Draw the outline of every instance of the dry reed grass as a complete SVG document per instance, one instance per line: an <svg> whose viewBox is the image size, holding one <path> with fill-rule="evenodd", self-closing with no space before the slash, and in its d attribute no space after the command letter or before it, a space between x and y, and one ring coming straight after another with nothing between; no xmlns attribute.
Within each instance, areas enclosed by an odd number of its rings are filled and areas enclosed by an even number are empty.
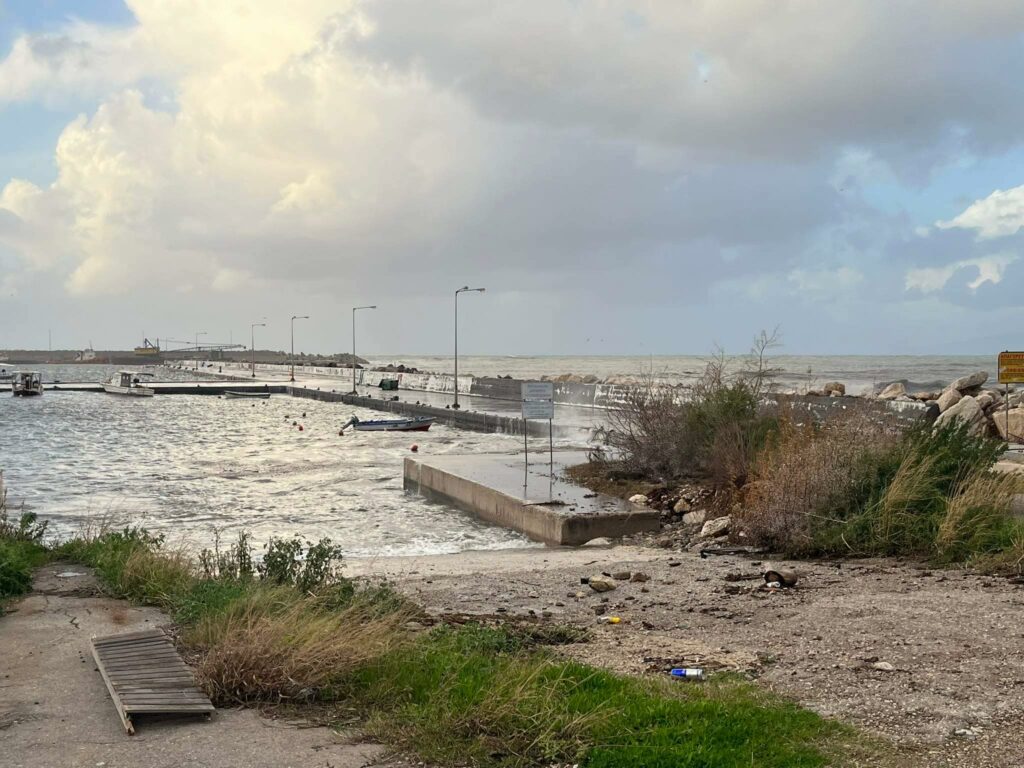
<svg viewBox="0 0 1024 768"><path fill-rule="evenodd" d="M409 641L410 633L405 627L412 614L407 608L384 612L357 596L347 607L328 609L319 597L296 597L294 590L263 590L231 606L228 610L205 617L186 637L186 642L203 651L197 674L206 691L217 702L300 700L324 697L324 692L339 683L348 673Z"/></svg>

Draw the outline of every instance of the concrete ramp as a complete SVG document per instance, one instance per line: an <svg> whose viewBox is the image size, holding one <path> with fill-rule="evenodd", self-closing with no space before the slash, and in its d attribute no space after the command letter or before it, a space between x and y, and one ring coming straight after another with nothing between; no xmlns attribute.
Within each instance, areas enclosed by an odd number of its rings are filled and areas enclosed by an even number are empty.
<svg viewBox="0 0 1024 768"><path fill-rule="evenodd" d="M157 714L200 715L208 717L215 709L209 699L195 684L191 670L181 659L168 636L162 630L156 629L110 636L92 638L93 654L121 720L128 734L135 734L132 716L138 714L153 715Z"/></svg>
<svg viewBox="0 0 1024 768"><path fill-rule="evenodd" d="M518 531L535 540L552 545L581 545L598 537L615 537L660 529L660 514L655 510L636 506L620 499L594 493L560 478L565 467L586 462L587 458L584 451L556 451L554 457L554 479L549 477L548 454L531 454L530 471L524 471L523 454L495 454L455 455L424 458L405 458L404 487L425 496L450 503L483 519Z"/></svg>

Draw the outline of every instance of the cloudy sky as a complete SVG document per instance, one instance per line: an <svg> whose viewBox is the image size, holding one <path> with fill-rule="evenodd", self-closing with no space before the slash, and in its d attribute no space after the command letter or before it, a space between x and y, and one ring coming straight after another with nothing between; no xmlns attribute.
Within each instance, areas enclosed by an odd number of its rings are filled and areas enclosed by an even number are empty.
<svg viewBox="0 0 1024 768"><path fill-rule="evenodd" d="M49 328L56 348L128 347L152 337L248 340L250 322L267 321L258 345L286 348L291 314L313 316L299 327L298 346L313 352L348 348L353 303L380 305L361 319L361 347L365 351L441 353L451 349L453 289L467 283L488 289L461 299L461 349L490 354L704 353L715 342L741 352L758 329L781 326L787 353L989 353L1024 343L1024 4L1017 0L736 0L75 0L0 0L0 347L45 347Z"/></svg>

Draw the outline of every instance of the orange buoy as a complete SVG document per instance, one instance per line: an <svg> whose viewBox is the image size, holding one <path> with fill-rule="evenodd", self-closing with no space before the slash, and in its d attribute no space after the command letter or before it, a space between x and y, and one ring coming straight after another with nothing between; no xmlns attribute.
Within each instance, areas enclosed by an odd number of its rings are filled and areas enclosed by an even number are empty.
<svg viewBox="0 0 1024 768"><path fill-rule="evenodd" d="M303 425L299 425L298 428L299 431L304 431L304 429Z"/></svg>

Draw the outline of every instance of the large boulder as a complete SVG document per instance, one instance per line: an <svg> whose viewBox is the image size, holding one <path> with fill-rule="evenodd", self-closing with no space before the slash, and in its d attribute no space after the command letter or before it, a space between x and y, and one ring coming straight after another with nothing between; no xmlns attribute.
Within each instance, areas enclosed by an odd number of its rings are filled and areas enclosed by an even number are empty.
<svg viewBox="0 0 1024 768"><path fill-rule="evenodd" d="M702 525L706 522L707 514L706 510L697 510L695 511L687 512L682 517L682 522L687 525Z"/></svg>
<svg viewBox="0 0 1024 768"><path fill-rule="evenodd" d="M1001 438L1009 442L1019 443L1024 442L1024 407L1019 407L1004 411L998 411L992 414L992 419Z"/></svg>
<svg viewBox="0 0 1024 768"><path fill-rule="evenodd" d="M836 381L824 383L821 389L825 395L832 395L841 396L846 394L846 388L843 383Z"/></svg>
<svg viewBox="0 0 1024 768"><path fill-rule="evenodd" d="M937 401L937 403L941 414L957 403L963 398L959 390L953 388L949 388L940 395Z"/></svg>
<svg viewBox="0 0 1024 768"><path fill-rule="evenodd" d="M973 396L964 396L956 403L943 412L935 422L935 427L939 428L954 421L961 421L967 423L971 434L983 434L987 428L987 421L981 408Z"/></svg>
<svg viewBox="0 0 1024 768"><path fill-rule="evenodd" d="M966 390L970 390L974 388L979 387L987 381L989 374L985 371L979 371L970 375L959 378L950 384L949 388L958 390L962 393Z"/></svg>
<svg viewBox="0 0 1024 768"><path fill-rule="evenodd" d="M906 394L906 388L904 384L900 382L895 382L884 388L879 395L879 399L888 400L894 400L897 398Z"/></svg>

